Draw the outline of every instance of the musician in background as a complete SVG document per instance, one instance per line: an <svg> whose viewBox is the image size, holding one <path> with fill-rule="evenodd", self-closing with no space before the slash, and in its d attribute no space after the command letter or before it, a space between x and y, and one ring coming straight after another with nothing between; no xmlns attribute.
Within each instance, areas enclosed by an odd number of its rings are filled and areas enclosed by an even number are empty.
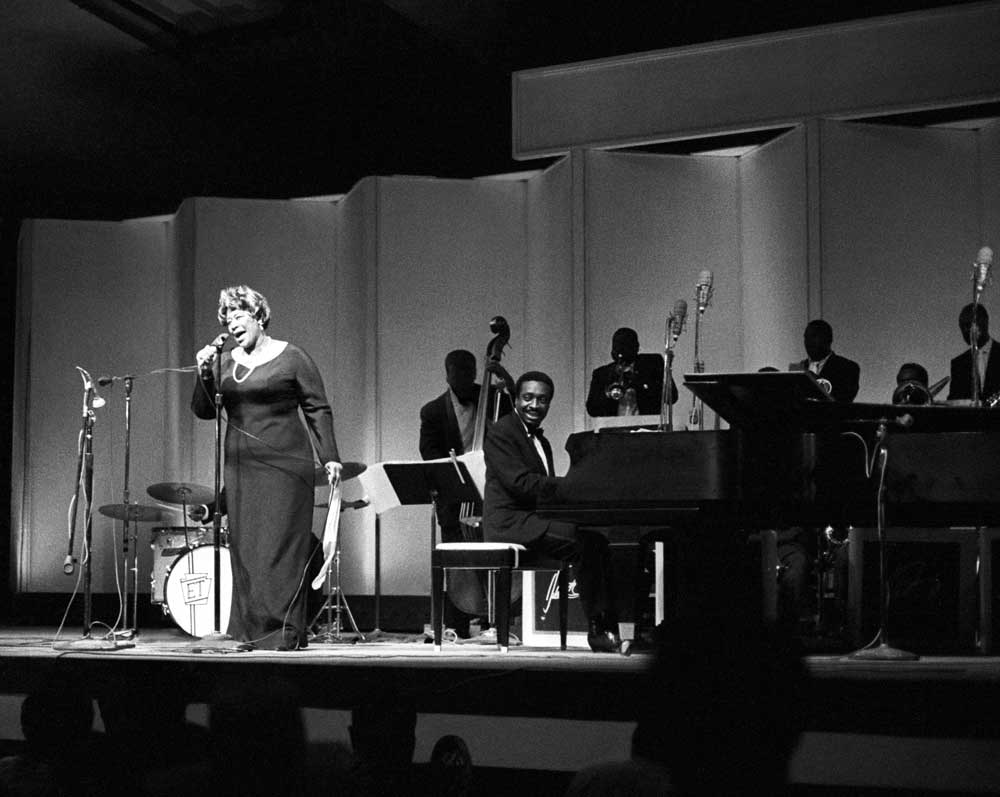
<svg viewBox="0 0 1000 797"><path fill-rule="evenodd" d="M909 362L903 364L897 373L896 380L896 385L891 398L893 404L914 405L932 404L933 400L929 388L929 377L926 368L917 363Z"/></svg>
<svg viewBox="0 0 1000 797"><path fill-rule="evenodd" d="M594 652L615 652L620 647L613 601L608 540L600 533L581 529L569 522L542 518L536 512L538 500L555 495L562 479L555 476L551 446L542 431L541 424L550 408L555 386L550 377L541 371L528 371L517 380L514 393L514 412L488 428L484 448L486 471L483 523L485 540L521 544L532 550L573 564L582 603L589 622L588 642Z"/></svg>
<svg viewBox="0 0 1000 797"><path fill-rule="evenodd" d="M842 402L853 402L859 390L860 370L858 363L832 352L833 333L831 325L821 318L809 322L805 328L804 341L807 357L793 367L812 372L822 386L834 400Z"/></svg>
<svg viewBox="0 0 1000 797"><path fill-rule="evenodd" d="M455 350L448 353L445 359L446 380L448 387L440 396L423 405L420 411L420 428L419 451L424 460L446 458L452 451L457 455L472 450L477 422L477 412L481 385L476 382L477 370L476 356L466 350ZM460 542L466 538L460 519L461 504L445 504L437 507L437 518L442 542ZM450 589L444 617L445 626L454 629L459 638L470 638L470 621L477 616L463 611L451 602L457 591ZM501 417L511 412L512 406L509 394L490 386L487 406L492 410L499 403L498 413ZM486 372L495 373L506 383L511 382L509 375L498 363L490 363ZM477 505L471 508L471 514L482 515L482 507ZM481 631L489 627L486 618L480 618ZM479 574L469 573L477 583Z"/></svg>
<svg viewBox="0 0 1000 797"><path fill-rule="evenodd" d="M664 358L658 354L640 354L637 332L630 328L619 328L613 335L611 352L612 362L593 370L586 406L589 416L595 417L660 414L661 410L664 373ZM675 403L678 395L676 385L671 381L670 404Z"/></svg>
<svg viewBox="0 0 1000 797"><path fill-rule="evenodd" d="M981 387L980 398L985 400L995 395L1000 389L1000 351L989 334L989 317L986 308L980 304L970 304L962 308L959 317L959 329L967 347L971 347L973 319L973 308L975 307L975 325L977 329L978 357L978 369ZM948 401L967 401L972 399L971 348L967 348L964 352L951 360Z"/></svg>

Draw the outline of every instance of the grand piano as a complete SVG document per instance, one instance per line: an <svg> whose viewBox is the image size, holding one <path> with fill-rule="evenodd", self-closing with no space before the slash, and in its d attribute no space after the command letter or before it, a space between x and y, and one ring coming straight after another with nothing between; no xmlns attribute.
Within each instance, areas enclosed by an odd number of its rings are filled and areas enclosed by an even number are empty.
<svg viewBox="0 0 1000 797"><path fill-rule="evenodd" d="M572 434L566 442L571 464L559 492L539 509L542 514L591 525L684 527L696 523L755 529L807 524L875 525L879 462L868 475L880 439L886 450L885 494L888 522L894 525L1000 525L1000 412L987 409L938 405L843 404L830 401L809 372L686 374L685 384L731 426L727 430L671 431L620 428Z"/></svg>

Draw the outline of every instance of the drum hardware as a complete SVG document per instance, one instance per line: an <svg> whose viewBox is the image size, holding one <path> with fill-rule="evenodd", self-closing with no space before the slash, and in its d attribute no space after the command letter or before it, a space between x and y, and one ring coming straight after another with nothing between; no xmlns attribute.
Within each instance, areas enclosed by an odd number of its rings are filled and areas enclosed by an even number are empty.
<svg viewBox="0 0 1000 797"><path fill-rule="evenodd" d="M214 499L212 489L201 485L181 482L163 482L152 485L147 488L147 495L165 503L180 504L186 507L193 505L211 504Z"/></svg>
<svg viewBox="0 0 1000 797"><path fill-rule="evenodd" d="M341 483L348 481L358 476L368 468L364 463L352 461L342 463L340 478ZM314 486L325 486L329 483L328 475L324 467L320 467L315 469L314 478Z"/></svg>
<svg viewBox="0 0 1000 797"><path fill-rule="evenodd" d="M323 604L309 624L309 628L315 626L322 615L326 613L326 621L322 633L318 633L309 641L327 643L354 643L356 639L346 639L343 635L342 613L345 613L358 640L365 641L365 637L357 625L346 599L342 591L340 573L341 547L338 527L332 560L326 570L325 578L327 594ZM345 501L340 504L340 513L349 508L358 509L368 506L370 502L364 498L356 501Z"/></svg>

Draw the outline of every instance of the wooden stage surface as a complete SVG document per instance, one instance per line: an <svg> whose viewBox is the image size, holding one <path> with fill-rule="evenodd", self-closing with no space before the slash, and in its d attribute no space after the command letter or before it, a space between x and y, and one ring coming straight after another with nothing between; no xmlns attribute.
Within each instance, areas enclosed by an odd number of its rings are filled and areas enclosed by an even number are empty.
<svg viewBox="0 0 1000 797"><path fill-rule="evenodd" d="M419 712L628 722L632 720L629 696L641 688L651 654L596 654L583 650L516 646L503 655L494 646L475 642L446 643L439 653L419 635L377 634L364 642L314 643L302 651L196 652L201 643L177 629L142 630L131 647L117 650L55 649L55 628L0 628L0 694L26 694L58 675L71 675L96 695L126 686L178 690L192 703L208 701L217 683L254 674L280 674L297 684L303 707L349 709L364 695L388 689L414 696ZM808 720L809 730L920 736L1000 739L1000 656L925 656L914 662L877 662L852 660L843 655L809 655L804 658L810 673ZM60 642L81 640L79 628L61 633Z"/></svg>

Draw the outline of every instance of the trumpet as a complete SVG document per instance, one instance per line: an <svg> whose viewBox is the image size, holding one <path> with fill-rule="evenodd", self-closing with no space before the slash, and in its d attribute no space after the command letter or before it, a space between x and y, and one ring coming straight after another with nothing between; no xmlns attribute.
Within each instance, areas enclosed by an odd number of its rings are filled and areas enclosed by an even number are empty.
<svg viewBox="0 0 1000 797"><path fill-rule="evenodd" d="M632 385L632 381L634 373L634 368L633 364L626 364L619 358L615 365L615 378L605 388L605 396L611 400L618 401L623 397L625 393Z"/></svg>

